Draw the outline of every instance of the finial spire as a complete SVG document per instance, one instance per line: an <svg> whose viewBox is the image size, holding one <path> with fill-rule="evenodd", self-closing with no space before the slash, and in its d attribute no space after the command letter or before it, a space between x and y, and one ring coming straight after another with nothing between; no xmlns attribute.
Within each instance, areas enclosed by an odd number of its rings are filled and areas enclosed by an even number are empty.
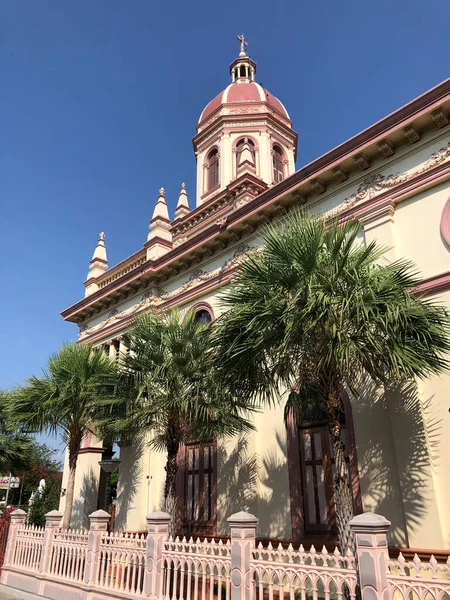
<svg viewBox="0 0 450 600"><path fill-rule="evenodd" d="M245 49L248 44L245 38L244 34L241 34L237 36L237 40L240 41L240 52L239 56L242 57L248 56Z"/></svg>
<svg viewBox="0 0 450 600"><path fill-rule="evenodd" d="M98 260L106 263L105 271L107 266L107 259L105 241L105 233L101 232L99 235L98 241L91 260L91 269L93 268L92 266L93 262Z"/></svg>
<svg viewBox="0 0 450 600"><path fill-rule="evenodd" d="M87 283L85 283L86 287L85 296L89 295L98 289L97 285L89 281L103 274L108 269L108 263L105 242L105 233L101 232L91 260L89 266L89 272L87 276Z"/></svg>
<svg viewBox="0 0 450 600"><path fill-rule="evenodd" d="M147 238L147 242L143 246L147 248L147 259L155 259L165 253L172 248L172 235L170 229L171 222L169 217L168 206L165 197L166 197L164 188L160 188L158 198L149 227L150 231Z"/></svg>
<svg viewBox="0 0 450 600"><path fill-rule="evenodd" d="M182 183L177 206L175 212L175 217L180 218L188 214L190 211L185 183Z"/></svg>
<svg viewBox="0 0 450 600"><path fill-rule="evenodd" d="M152 219L153 220L159 218L170 220L169 219L168 207L165 198L166 197L164 188L162 186L159 191L158 201L156 203Z"/></svg>

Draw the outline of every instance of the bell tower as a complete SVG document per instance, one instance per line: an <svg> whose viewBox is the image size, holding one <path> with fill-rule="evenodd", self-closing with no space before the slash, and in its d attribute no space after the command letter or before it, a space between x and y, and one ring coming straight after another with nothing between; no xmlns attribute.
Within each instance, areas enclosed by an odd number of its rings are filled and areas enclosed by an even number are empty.
<svg viewBox="0 0 450 600"><path fill-rule="evenodd" d="M269 187L278 183L294 172L298 138L297 134L292 128L292 123L284 106L277 98L255 81L256 71L256 62L247 55L246 48L248 44L243 35L239 35L240 53L230 66L231 83L207 105L201 113L193 143L197 161L197 184L196 205L200 206L224 190L235 181L246 175L252 175Z"/></svg>

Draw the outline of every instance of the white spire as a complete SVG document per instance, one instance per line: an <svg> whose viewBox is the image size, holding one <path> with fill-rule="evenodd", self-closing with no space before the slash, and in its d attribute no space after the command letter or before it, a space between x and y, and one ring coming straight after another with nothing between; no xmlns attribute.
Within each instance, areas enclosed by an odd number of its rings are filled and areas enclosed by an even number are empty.
<svg viewBox="0 0 450 600"><path fill-rule="evenodd" d="M155 219L165 219L169 220L168 206L165 200L165 193L164 188L160 188L158 200L155 206L154 213L153 211L152 221Z"/></svg>
<svg viewBox="0 0 450 600"><path fill-rule="evenodd" d="M98 285L94 282L86 283L90 280L100 276L108 269L108 263L105 242L105 236L104 232L101 232L89 266L89 270L85 284L86 288L85 292L85 296L89 295L98 289Z"/></svg>
<svg viewBox="0 0 450 600"><path fill-rule="evenodd" d="M153 259L157 258L172 248L172 235L170 231L171 222L169 217L168 208L165 198L165 193L164 188L160 188L158 198L149 227L150 231L148 235L146 244L143 245L147 248L147 259Z"/></svg>
<svg viewBox="0 0 450 600"><path fill-rule="evenodd" d="M105 234L106 233L102 232L99 234L99 238L91 260L91 266L94 261L99 260L106 263L105 271L108 265L106 250L105 241Z"/></svg>
<svg viewBox="0 0 450 600"><path fill-rule="evenodd" d="M182 183L177 206L175 212L175 217L180 218L188 214L190 211L185 183Z"/></svg>

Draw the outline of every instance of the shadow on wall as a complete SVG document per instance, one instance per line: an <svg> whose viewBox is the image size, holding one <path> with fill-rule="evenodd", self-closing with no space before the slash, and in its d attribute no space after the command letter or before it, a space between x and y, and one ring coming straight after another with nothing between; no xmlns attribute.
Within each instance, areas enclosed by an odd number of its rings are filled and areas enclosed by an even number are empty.
<svg viewBox="0 0 450 600"><path fill-rule="evenodd" d="M97 509L98 491L98 485L93 470L90 468L88 472L84 474L79 494L74 501L71 520L71 528L77 528L89 529L89 515Z"/></svg>
<svg viewBox="0 0 450 600"><path fill-rule="evenodd" d="M228 454L226 445L220 445L218 449L218 490L225 490L218 498L218 529L221 534L228 534L228 528L226 520L230 515L243 510L251 513L258 517L259 521L257 532L258 537L290 537L289 493L288 482L286 436L281 430L276 435L276 439L278 450L270 449L262 458L256 454L248 455L248 438L240 436L233 448Z"/></svg>
<svg viewBox="0 0 450 600"><path fill-rule="evenodd" d="M422 525L427 513L427 504L432 493L426 482L434 465L441 428L441 423L432 416L432 398L421 403L415 382L407 382L394 388L381 392L370 382L364 382L360 396L351 401L354 422L364 422L363 433L357 441L357 450L361 488L365 497L370 499L370 510L385 516L393 522L390 531L390 543L408 546L408 532ZM370 427L371 423L380 422L380 413L384 418L385 427Z"/></svg>
<svg viewBox="0 0 450 600"><path fill-rule="evenodd" d="M135 506L135 498L139 481L142 475L142 467L141 460L144 450L145 444L143 438L136 438L130 446L122 446L120 454L121 462L119 469L118 484L117 503L118 511L115 519L114 528L115 531L121 531L127 529L127 517L129 510Z"/></svg>
<svg viewBox="0 0 450 600"><path fill-rule="evenodd" d="M258 535L262 537L280 537L286 539L291 537L291 525L288 466L286 430L280 427L276 433L276 439L278 450L270 449L264 456L262 460L262 467L260 475L260 486L261 492L257 501L258 516L260 520Z"/></svg>

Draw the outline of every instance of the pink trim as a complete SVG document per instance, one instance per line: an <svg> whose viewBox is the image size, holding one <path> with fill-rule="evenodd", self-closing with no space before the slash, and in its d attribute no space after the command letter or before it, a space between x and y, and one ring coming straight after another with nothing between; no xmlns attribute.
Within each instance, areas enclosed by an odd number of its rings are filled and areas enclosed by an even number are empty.
<svg viewBox="0 0 450 600"><path fill-rule="evenodd" d="M446 243L450 246L450 197L446 203L442 212L440 226L441 233Z"/></svg>
<svg viewBox="0 0 450 600"><path fill-rule="evenodd" d="M192 306L190 310L197 312L203 310L207 311L210 315L211 316L211 320L214 321L215 317L214 312L211 306L206 302L201 301Z"/></svg>
<svg viewBox="0 0 450 600"><path fill-rule="evenodd" d="M426 295L439 293L448 290L450 287L450 271L448 271L443 273L426 278L421 281L417 288L417 292L421 293Z"/></svg>

